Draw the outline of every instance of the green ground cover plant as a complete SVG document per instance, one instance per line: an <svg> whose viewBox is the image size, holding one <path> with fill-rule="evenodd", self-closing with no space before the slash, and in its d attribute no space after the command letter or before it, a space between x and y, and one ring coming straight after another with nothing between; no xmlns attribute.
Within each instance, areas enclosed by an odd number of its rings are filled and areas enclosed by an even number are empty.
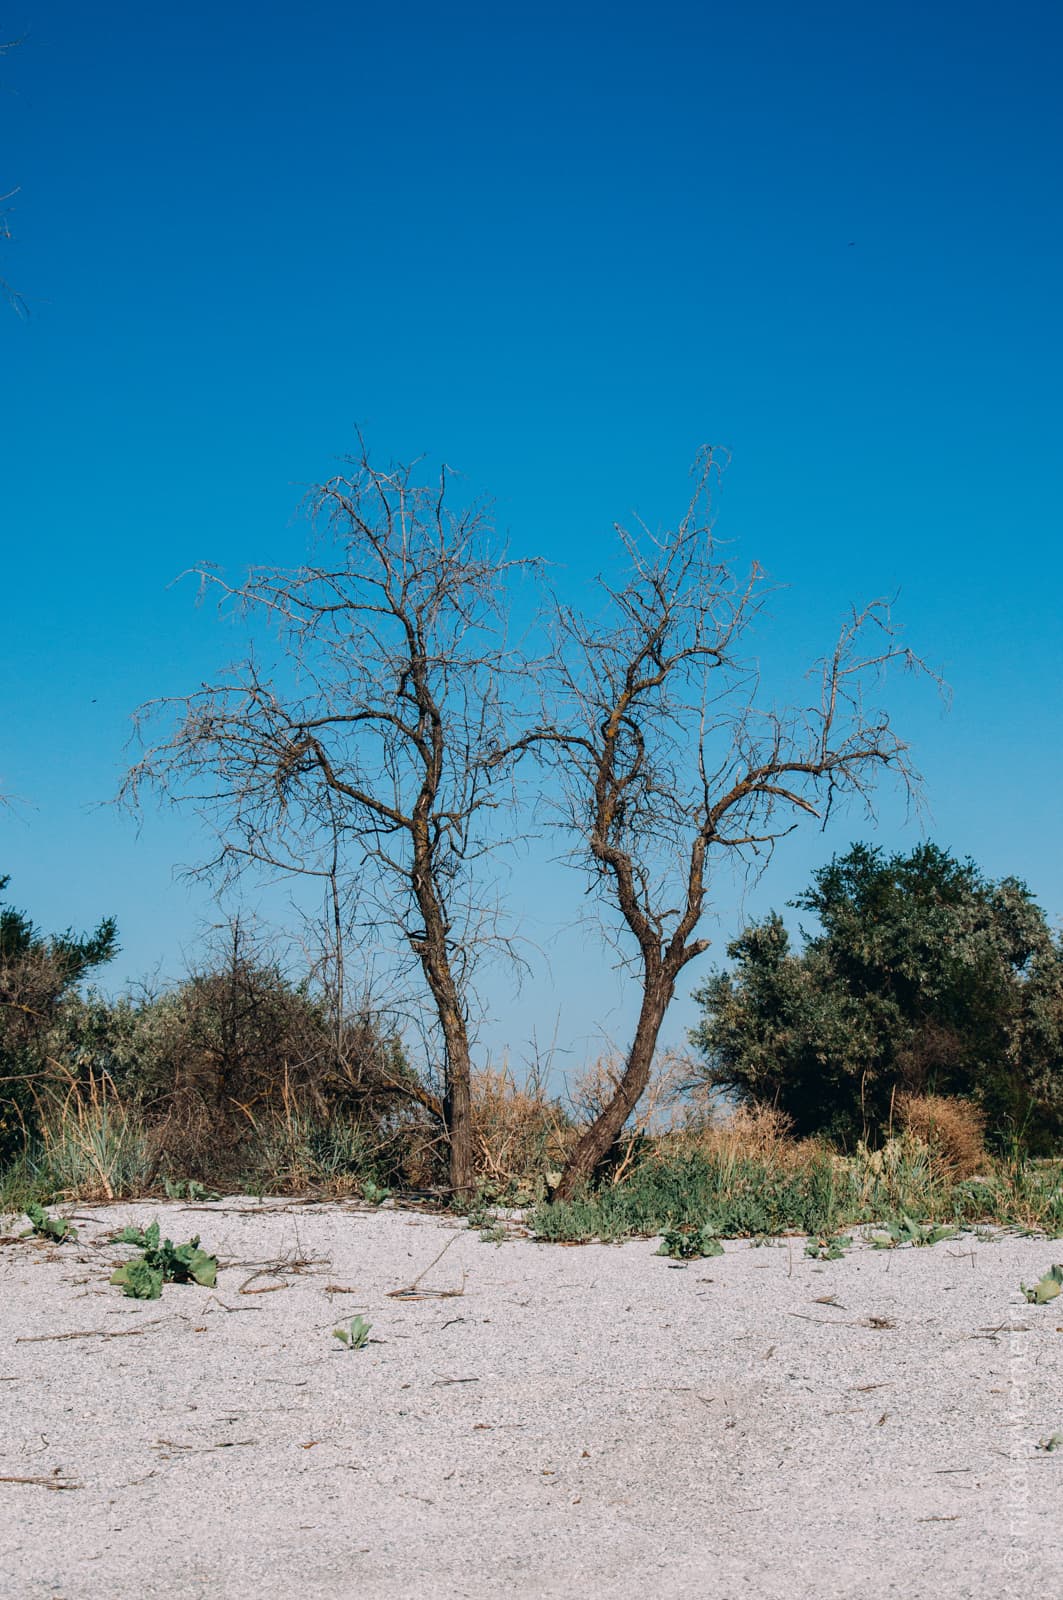
<svg viewBox="0 0 1063 1600"><path fill-rule="evenodd" d="M810 1238L805 1245L805 1256L816 1260L829 1261L841 1259L853 1245L852 1235L840 1235L836 1234Z"/></svg>
<svg viewBox="0 0 1063 1600"><path fill-rule="evenodd" d="M31 1203L24 1209L31 1226L32 1234L54 1242L77 1241L78 1232L67 1219L60 1217L51 1217L40 1204Z"/></svg>
<svg viewBox="0 0 1063 1600"><path fill-rule="evenodd" d="M657 1254L681 1261L719 1256L723 1254L723 1247L714 1230L709 1226L698 1227L687 1224L665 1229Z"/></svg>
<svg viewBox="0 0 1063 1600"><path fill-rule="evenodd" d="M1063 1235L1063 1164L1052 1162L1004 1164L980 1180L954 1180L936 1168L926 1147L906 1137L879 1151L845 1159L823 1146L745 1157L695 1150L677 1156L649 1153L615 1186L586 1187L570 1201L538 1205L525 1214L527 1223L541 1242L614 1241L663 1234L672 1227L710 1226L720 1238L755 1238L802 1232L816 1249L859 1225L878 1227L883 1240L879 1248L928 1245L952 1237L958 1229L989 1225Z"/></svg>
<svg viewBox="0 0 1063 1600"><path fill-rule="evenodd" d="M174 1180L163 1177L163 1190L167 1198L193 1202L216 1201L221 1199L221 1195L218 1191L210 1189L194 1179Z"/></svg>
<svg viewBox="0 0 1063 1600"><path fill-rule="evenodd" d="M921 1224L908 1215L902 1215L899 1219L887 1221L881 1230L870 1235L872 1247L876 1249L891 1249L906 1245L918 1247L927 1247L954 1237L957 1230L953 1227L929 1224Z"/></svg>
<svg viewBox="0 0 1063 1600"><path fill-rule="evenodd" d="M621 1184L585 1191L570 1201L538 1205L527 1217L534 1234L543 1241L599 1238L610 1242L633 1236L649 1236L691 1223L711 1227L720 1238L778 1234L796 1230L817 1234L832 1231L840 1216L838 1175L827 1152L801 1168L790 1171L755 1157L727 1161L694 1153L673 1158L647 1159L633 1168Z"/></svg>
<svg viewBox="0 0 1063 1600"><path fill-rule="evenodd" d="M116 1236L118 1242L133 1244L141 1249L141 1254L118 1266L111 1275L109 1283L122 1288L125 1295L132 1298L149 1300L160 1298L164 1282L195 1283L205 1287L215 1287L218 1259L201 1249L198 1235L183 1245L175 1246L169 1238L161 1239L159 1223L155 1221L146 1230L128 1226Z"/></svg>

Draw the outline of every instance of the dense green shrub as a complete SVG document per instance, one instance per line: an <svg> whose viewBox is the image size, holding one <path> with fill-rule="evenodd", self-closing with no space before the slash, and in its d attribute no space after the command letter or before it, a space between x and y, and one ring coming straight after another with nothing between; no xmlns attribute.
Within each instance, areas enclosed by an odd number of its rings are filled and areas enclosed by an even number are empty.
<svg viewBox="0 0 1063 1600"><path fill-rule="evenodd" d="M1063 948L1025 887L1013 878L991 883L973 866L928 843L905 857L858 845L814 874L813 887L793 904L816 914L821 928L797 953L778 914L749 926L728 949L735 970L715 973L697 995L705 1014L691 1038L704 1057L706 1082L743 1102L775 1105L790 1118L798 1135L825 1134L850 1147L862 1136L879 1137L889 1126L898 1093L969 1096L980 1104L991 1136L1020 1138L1032 1150L1049 1152L1063 1134Z"/></svg>
<svg viewBox="0 0 1063 1600"><path fill-rule="evenodd" d="M106 917L90 935L76 936L71 931L50 937L41 933L24 913L7 904L0 906L0 1164L11 1159L39 1127L41 1097L51 1070L49 1038L64 1002L82 978L113 958L118 948L115 920ZM10 880L0 876L0 893Z"/></svg>

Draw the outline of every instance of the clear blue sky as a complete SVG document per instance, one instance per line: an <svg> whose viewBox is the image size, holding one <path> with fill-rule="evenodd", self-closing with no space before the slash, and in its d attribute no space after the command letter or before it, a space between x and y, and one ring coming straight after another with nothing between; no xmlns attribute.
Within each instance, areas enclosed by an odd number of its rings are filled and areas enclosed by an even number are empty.
<svg viewBox="0 0 1063 1600"><path fill-rule="evenodd" d="M328 474L359 421L382 456L442 455L493 498L514 550L547 556L583 579L605 559L613 517L673 515L697 444L711 440L733 450L718 528L783 583L760 646L769 664L816 653L849 602L897 589L910 641L949 677L955 706L902 689L895 704L927 779L930 835L995 875L1020 874L1054 917L1062 913L1060 535L1063 13L1057 3L725 4L254 4L95 7L21 0L0 31L26 40L0 63L0 192L18 185L0 268L30 303L29 321L1 315L4 577L1 787L26 801L0 820L0 870L13 873L10 896L49 928L116 914L125 948L110 980L179 972L213 907L172 873L205 849L190 823L149 816L141 832L99 804L116 789L132 707L150 695L189 689L227 658L233 642L173 577L200 557L225 564L299 559L301 486ZM565 935L515 1003L499 980L486 1041L520 1059L533 1029L576 1063L604 1030L623 1040L623 995L595 941ZM888 800L877 833L856 817L801 837L746 900L747 911L784 903L817 864L858 835L906 849L921 835ZM540 942L582 910L580 879L536 868L517 862L510 890ZM722 948L742 914L733 886L722 883L710 932ZM682 1000L668 1032L679 1040L694 1011Z"/></svg>

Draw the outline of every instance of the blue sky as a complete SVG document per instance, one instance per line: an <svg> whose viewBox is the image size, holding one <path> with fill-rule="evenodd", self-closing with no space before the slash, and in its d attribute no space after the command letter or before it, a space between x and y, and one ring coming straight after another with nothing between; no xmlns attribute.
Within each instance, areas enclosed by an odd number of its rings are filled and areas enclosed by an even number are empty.
<svg viewBox="0 0 1063 1600"><path fill-rule="evenodd" d="M202 557L226 566L299 559L303 487L330 472L360 423L380 456L444 456L490 497L514 551L547 557L578 585L608 560L613 518L667 521L682 503L691 456L704 440L732 449L718 531L783 584L756 644L767 667L780 671L826 647L847 604L894 590L910 642L949 678L954 706L903 686L893 702L927 780L929 834L994 875L1021 875L1055 919L1063 912L1059 848L1061 631L1060 444L1063 14L1055 4L926 4L392 5L85 6L22 0L2 30L26 40L0 64L0 193L16 186L0 268L28 300L30 319L0 316L5 588L0 788L24 798L0 820L0 870L12 873L11 896L48 927L118 916L124 949L110 980L177 974L217 909L172 872L206 849L189 820L148 815L140 832L102 804L118 785L132 708L151 695L188 690L230 656L235 641L174 577ZM558 931L583 909L580 879L542 866L540 846L514 864L509 889L532 938L550 951L516 1000L501 975L490 980L486 1045L520 1063L533 1032L573 1066L605 1035L622 1043L629 998L596 941ZM744 902L722 881L709 931L721 950L746 912L783 904L829 854L859 836L907 849L921 834L887 796L877 832L855 815L793 841ZM694 1009L682 998L668 1030L679 1041Z"/></svg>

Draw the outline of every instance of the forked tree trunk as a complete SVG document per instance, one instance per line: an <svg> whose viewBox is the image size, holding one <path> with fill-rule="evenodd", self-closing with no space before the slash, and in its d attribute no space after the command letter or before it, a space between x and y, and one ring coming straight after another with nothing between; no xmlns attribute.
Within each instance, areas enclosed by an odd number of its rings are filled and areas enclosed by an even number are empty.
<svg viewBox="0 0 1063 1600"><path fill-rule="evenodd" d="M589 1180L608 1155L648 1084L661 1026L674 992L675 979L662 971L646 985L638 1023L624 1073L610 1102L582 1134L566 1165L553 1195L554 1200L569 1200L581 1184Z"/></svg>

